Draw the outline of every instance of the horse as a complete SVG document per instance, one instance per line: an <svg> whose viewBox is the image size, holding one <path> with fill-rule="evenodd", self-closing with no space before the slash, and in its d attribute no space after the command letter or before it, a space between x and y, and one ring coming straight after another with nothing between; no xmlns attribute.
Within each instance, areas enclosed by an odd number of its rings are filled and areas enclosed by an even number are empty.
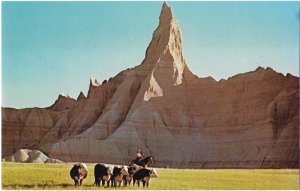
<svg viewBox="0 0 300 191"><path fill-rule="evenodd" d="M151 156L149 156L143 159L140 159L139 157L134 160L132 160L129 164L129 166L132 166L134 164L141 166L144 166L142 167L147 168L149 164L149 163L153 163L153 157Z"/></svg>

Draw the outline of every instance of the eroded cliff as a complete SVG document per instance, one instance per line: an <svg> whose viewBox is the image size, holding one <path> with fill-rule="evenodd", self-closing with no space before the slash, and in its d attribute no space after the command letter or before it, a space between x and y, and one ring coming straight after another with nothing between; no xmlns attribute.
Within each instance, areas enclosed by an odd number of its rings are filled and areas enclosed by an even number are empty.
<svg viewBox="0 0 300 191"><path fill-rule="evenodd" d="M2 155L7 156L22 148L40 149L51 157L67 161L103 162L110 163L127 164L129 160L133 158L136 149L140 148L146 153L155 157L155 166L163 166L197 168L295 168L299 166L299 78L289 74L285 76L274 71L270 68L259 68L254 71L237 75L226 80L216 81L212 78L199 78L190 71L185 61L182 51L182 45L181 32L169 6L164 2L159 19L159 24L154 33L146 52L145 58L140 65L123 71L113 78L100 84L96 79L91 79L88 95L80 93L77 100L62 96L51 106L47 108L37 108L16 110L11 108L2 108Z"/></svg>

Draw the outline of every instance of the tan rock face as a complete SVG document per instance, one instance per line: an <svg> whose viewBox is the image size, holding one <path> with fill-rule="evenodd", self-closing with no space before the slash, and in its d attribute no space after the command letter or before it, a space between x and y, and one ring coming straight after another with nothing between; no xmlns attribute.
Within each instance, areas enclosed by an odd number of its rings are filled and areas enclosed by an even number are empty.
<svg viewBox="0 0 300 191"><path fill-rule="evenodd" d="M198 168L297 168L299 163L299 78L289 75L285 76L274 71L270 68L265 69L260 67L255 71L237 75L226 80L216 81L212 78L197 78L188 68L182 53L182 43L180 30L170 8L164 3L160 17L159 24L147 49L145 58L142 63L134 68L123 71L113 78L100 84L95 78L91 79L89 91L86 97L81 93L77 100L60 96L50 108L41 109L37 108L19 110L6 108L2 109L2 141L2 156L8 156L21 148L38 148L51 157L67 161L101 162L108 163L127 164L135 155L136 148L141 148L146 154L155 156L155 166L164 166Z"/></svg>

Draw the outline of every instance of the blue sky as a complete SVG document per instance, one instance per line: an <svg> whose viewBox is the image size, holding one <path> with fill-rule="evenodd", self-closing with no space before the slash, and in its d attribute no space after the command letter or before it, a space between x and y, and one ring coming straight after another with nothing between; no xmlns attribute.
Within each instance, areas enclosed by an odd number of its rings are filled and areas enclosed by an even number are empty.
<svg viewBox="0 0 300 191"><path fill-rule="evenodd" d="M19 108L30 107L46 107L51 105L62 92L76 99L81 90L86 94L88 90L90 76L94 75L100 82L114 76L124 69L133 67L140 64L144 57L147 46L158 23L162 2L18 2L2 2L2 106ZM281 73L290 73L299 77L299 11L298 2L169 2L174 15L180 26L183 37L183 51L189 68L200 77L211 76L217 80L238 74L254 70L259 66L270 67Z"/></svg>

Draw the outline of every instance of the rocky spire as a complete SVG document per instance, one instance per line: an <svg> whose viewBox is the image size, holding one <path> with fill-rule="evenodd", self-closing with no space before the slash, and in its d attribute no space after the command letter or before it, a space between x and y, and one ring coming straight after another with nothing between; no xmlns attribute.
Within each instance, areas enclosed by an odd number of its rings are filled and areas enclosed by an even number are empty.
<svg viewBox="0 0 300 191"><path fill-rule="evenodd" d="M91 76L90 81L89 89L88 92L87 97L89 97L91 93L101 85L98 81L95 76Z"/></svg>
<svg viewBox="0 0 300 191"><path fill-rule="evenodd" d="M172 22L171 21L173 17L171 8L168 6L166 2L164 2L162 8L159 19L160 19L160 21L159 25L164 25L164 23L168 24Z"/></svg>
<svg viewBox="0 0 300 191"><path fill-rule="evenodd" d="M159 18L159 24L155 31L154 31L152 39L147 49L146 54L145 60L142 62L145 63L154 62L158 60L161 55L162 54L169 48L177 48L179 54L182 54L181 35L181 33L178 25L174 17L173 16L171 8L164 2ZM170 47L170 45L176 46L174 47Z"/></svg>
<svg viewBox="0 0 300 191"><path fill-rule="evenodd" d="M90 85L95 86L100 86L100 84L96 78L95 76L91 76L90 81Z"/></svg>
<svg viewBox="0 0 300 191"><path fill-rule="evenodd" d="M152 39L147 49L145 58L140 67L150 75L150 85L149 89L145 94L145 99L143 100L148 100L152 97L162 96L166 88L171 86L183 84L183 73L186 67L185 59L184 59L182 51L182 47L181 32L170 7L164 2L159 18L159 24L155 31L154 31Z"/></svg>
<svg viewBox="0 0 300 191"><path fill-rule="evenodd" d="M82 91L81 91L78 97L77 96L77 101L82 101L80 100L86 99L86 97Z"/></svg>

